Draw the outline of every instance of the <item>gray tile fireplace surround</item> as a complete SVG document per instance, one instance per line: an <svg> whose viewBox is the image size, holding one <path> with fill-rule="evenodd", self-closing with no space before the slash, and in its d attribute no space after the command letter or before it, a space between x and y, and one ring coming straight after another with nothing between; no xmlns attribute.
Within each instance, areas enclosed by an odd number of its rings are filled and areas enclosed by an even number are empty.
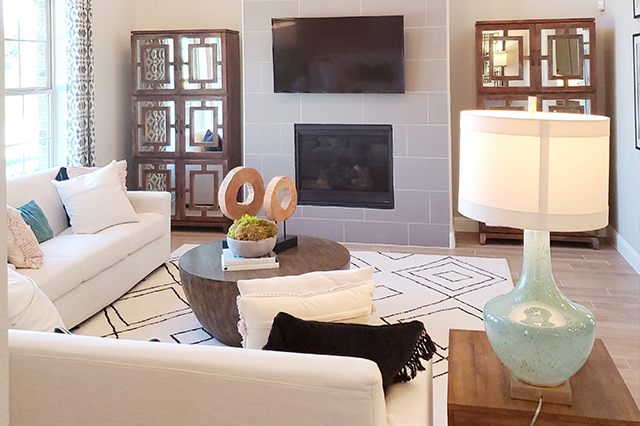
<svg viewBox="0 0 640 426"><path fill-rule="evenodd" d="M379 0L301 0L281 1L243 0L244 136L244 164L260 171L266 184L273 176L285 175L295 179L294 140L294 123L359 124L391 124L393 128L393 159L395 208L391 210L337 207L299 206L287 223L287 233L310 235L342 242L448 247L450 227L449 135L447 65L447 39L446 0L404 0L395 2ZM273 93L270 18L284 17L399 15L405 16L405 94L277 94Z"/></svg>

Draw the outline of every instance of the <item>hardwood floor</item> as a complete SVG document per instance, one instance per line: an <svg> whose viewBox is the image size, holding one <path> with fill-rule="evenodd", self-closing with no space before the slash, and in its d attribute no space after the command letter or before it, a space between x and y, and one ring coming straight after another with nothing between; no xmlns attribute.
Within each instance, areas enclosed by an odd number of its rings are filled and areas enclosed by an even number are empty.
<svg viewBox="0 0 640 426"><path fill-rule="evenodd" d="M613 247L603 240L600 250L594 250L586 245L565 243L552 243L551 254L554 277L563 293L573 301L584 305L594 313L597 323L596 330L597 336L603 340L636 402L640 407L640 276ZM451 249L361 244L344 244L349 249L422 253L507 258L514 283L518 281L522 265L522 243L507 241L494 241L486 245L480 245L478 235L471 233L458 233L456 237L457 248ZM186 243L199 244L225 238L224 234L207 230L197 230L181 229L172 232L172 250Z"/></svg>

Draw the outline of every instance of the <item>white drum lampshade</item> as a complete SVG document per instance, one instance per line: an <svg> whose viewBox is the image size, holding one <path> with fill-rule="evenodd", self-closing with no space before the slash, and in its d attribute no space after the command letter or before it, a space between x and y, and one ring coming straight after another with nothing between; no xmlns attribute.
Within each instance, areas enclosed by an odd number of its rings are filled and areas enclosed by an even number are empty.
<svg viewBox="0 0 640 426"><path fill-rule="evenodd" d="M526 112L512 111L482 111L461 111L460 124L459 212L470 218L491 224L533 230L556 231L582 231L604 228L608 222L609 137L610 118L601 116L557 113L537 113L533 116Z"/></svg>

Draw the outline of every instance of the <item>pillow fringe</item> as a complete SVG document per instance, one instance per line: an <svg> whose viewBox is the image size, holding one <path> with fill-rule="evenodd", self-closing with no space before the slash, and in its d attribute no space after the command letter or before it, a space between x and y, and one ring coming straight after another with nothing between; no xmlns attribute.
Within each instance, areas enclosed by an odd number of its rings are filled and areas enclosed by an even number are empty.
<svg viewBox="0 0 640 426"><path fill-rule="evenodd" d="M416 344L414 351L409 360L394 378L394 383L402 382L406 382L412 379L414 379L419 371L424 371L425 369L420 360L422 359L429 361L437 351L437 348L424 328L422 333Z"/></svg>

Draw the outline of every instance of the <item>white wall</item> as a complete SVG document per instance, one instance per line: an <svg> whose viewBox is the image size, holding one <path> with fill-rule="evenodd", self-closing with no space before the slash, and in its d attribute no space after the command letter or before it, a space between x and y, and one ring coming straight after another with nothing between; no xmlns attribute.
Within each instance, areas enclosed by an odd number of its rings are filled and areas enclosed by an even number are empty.
<svg viewBox="0 0 640 426"><path fill-rule="evenodd" d="M135 2L128 0L98 0L93 2L93 25L95 64L94 70L95 86L96 165L104 165L115 159L131 158L130 112L131 98L130 32L135 27Z"/></svg>
<svg viewBox="0 0 640 426"><path fill-rule="evenodd" d="M612 118L611 157L611 177L610 218L613 240L617 248L640 274L640 150L635 148L634 123L633 66L632 35L640 32L640 18L634 19L632 1L609 1L604 15L606 28L604 44L604 57L611 71L606 80L607 99L606 104L606 114Z"/></svg>
<svg viewBox="0 0 640 426"><path fill-rule="evenodd" d="M9 425L9 402L8 391L9 387L8 372L8 346L7 342L8 314L7 301L8 297L7 290L7 273L5 268L0 268L0 425ZM0 246L0 258L6 259L6 241L7 239L6 210L4 214L0 214L0 239L3 243ZM6 202L5 165L5 161L0 161L0 203ZM4 153L4 102L0 102L0 144L1 152ZM2 9L0 6L0 38L2 38L0 45L0 55L4 58L4 36L2 14ZM0 94L4 100L4 67L0 67Z"/></svg>
<svg viewBox="0 0 640 426"><path fill-rule="evenodd" d="M136 29L143 30L188 29L224 29L241 30L242 18L242 2L237 0L136 0Z"/></svg>
<svg viewBox="0 0 640 426"><path fill-rule="evenodd" d="M134 30L155 30L174 29L219 28L241 29L242 16L240 0L127 0L94 0L93 5L94 20L93 25L95 64L95 89L96 161L97 165L104 165L114 159L132 159L131 112L132 78L130 50L130 33Z"/></svg>
<svg viewBox="0 0 640 426"><path fill-rule="evenodd" d="M487 20L551 19L596 17L596 43L598 51L597 71L598 85L597 113L604 114L605 95L604 80L611 77L604 62L604 52L600 47L604 38L604 32L600 31L604 21L604 13L597 11L597 0L547 0L525 1L493 0L450 0L451 64L452 160L453 206L454 217L460 217L457 208L459 161L459 115L461 110L476 109L475 58L475 22ZM608 0L606 4L610 7L614 2L631 3L625 0Z"/></svg>

